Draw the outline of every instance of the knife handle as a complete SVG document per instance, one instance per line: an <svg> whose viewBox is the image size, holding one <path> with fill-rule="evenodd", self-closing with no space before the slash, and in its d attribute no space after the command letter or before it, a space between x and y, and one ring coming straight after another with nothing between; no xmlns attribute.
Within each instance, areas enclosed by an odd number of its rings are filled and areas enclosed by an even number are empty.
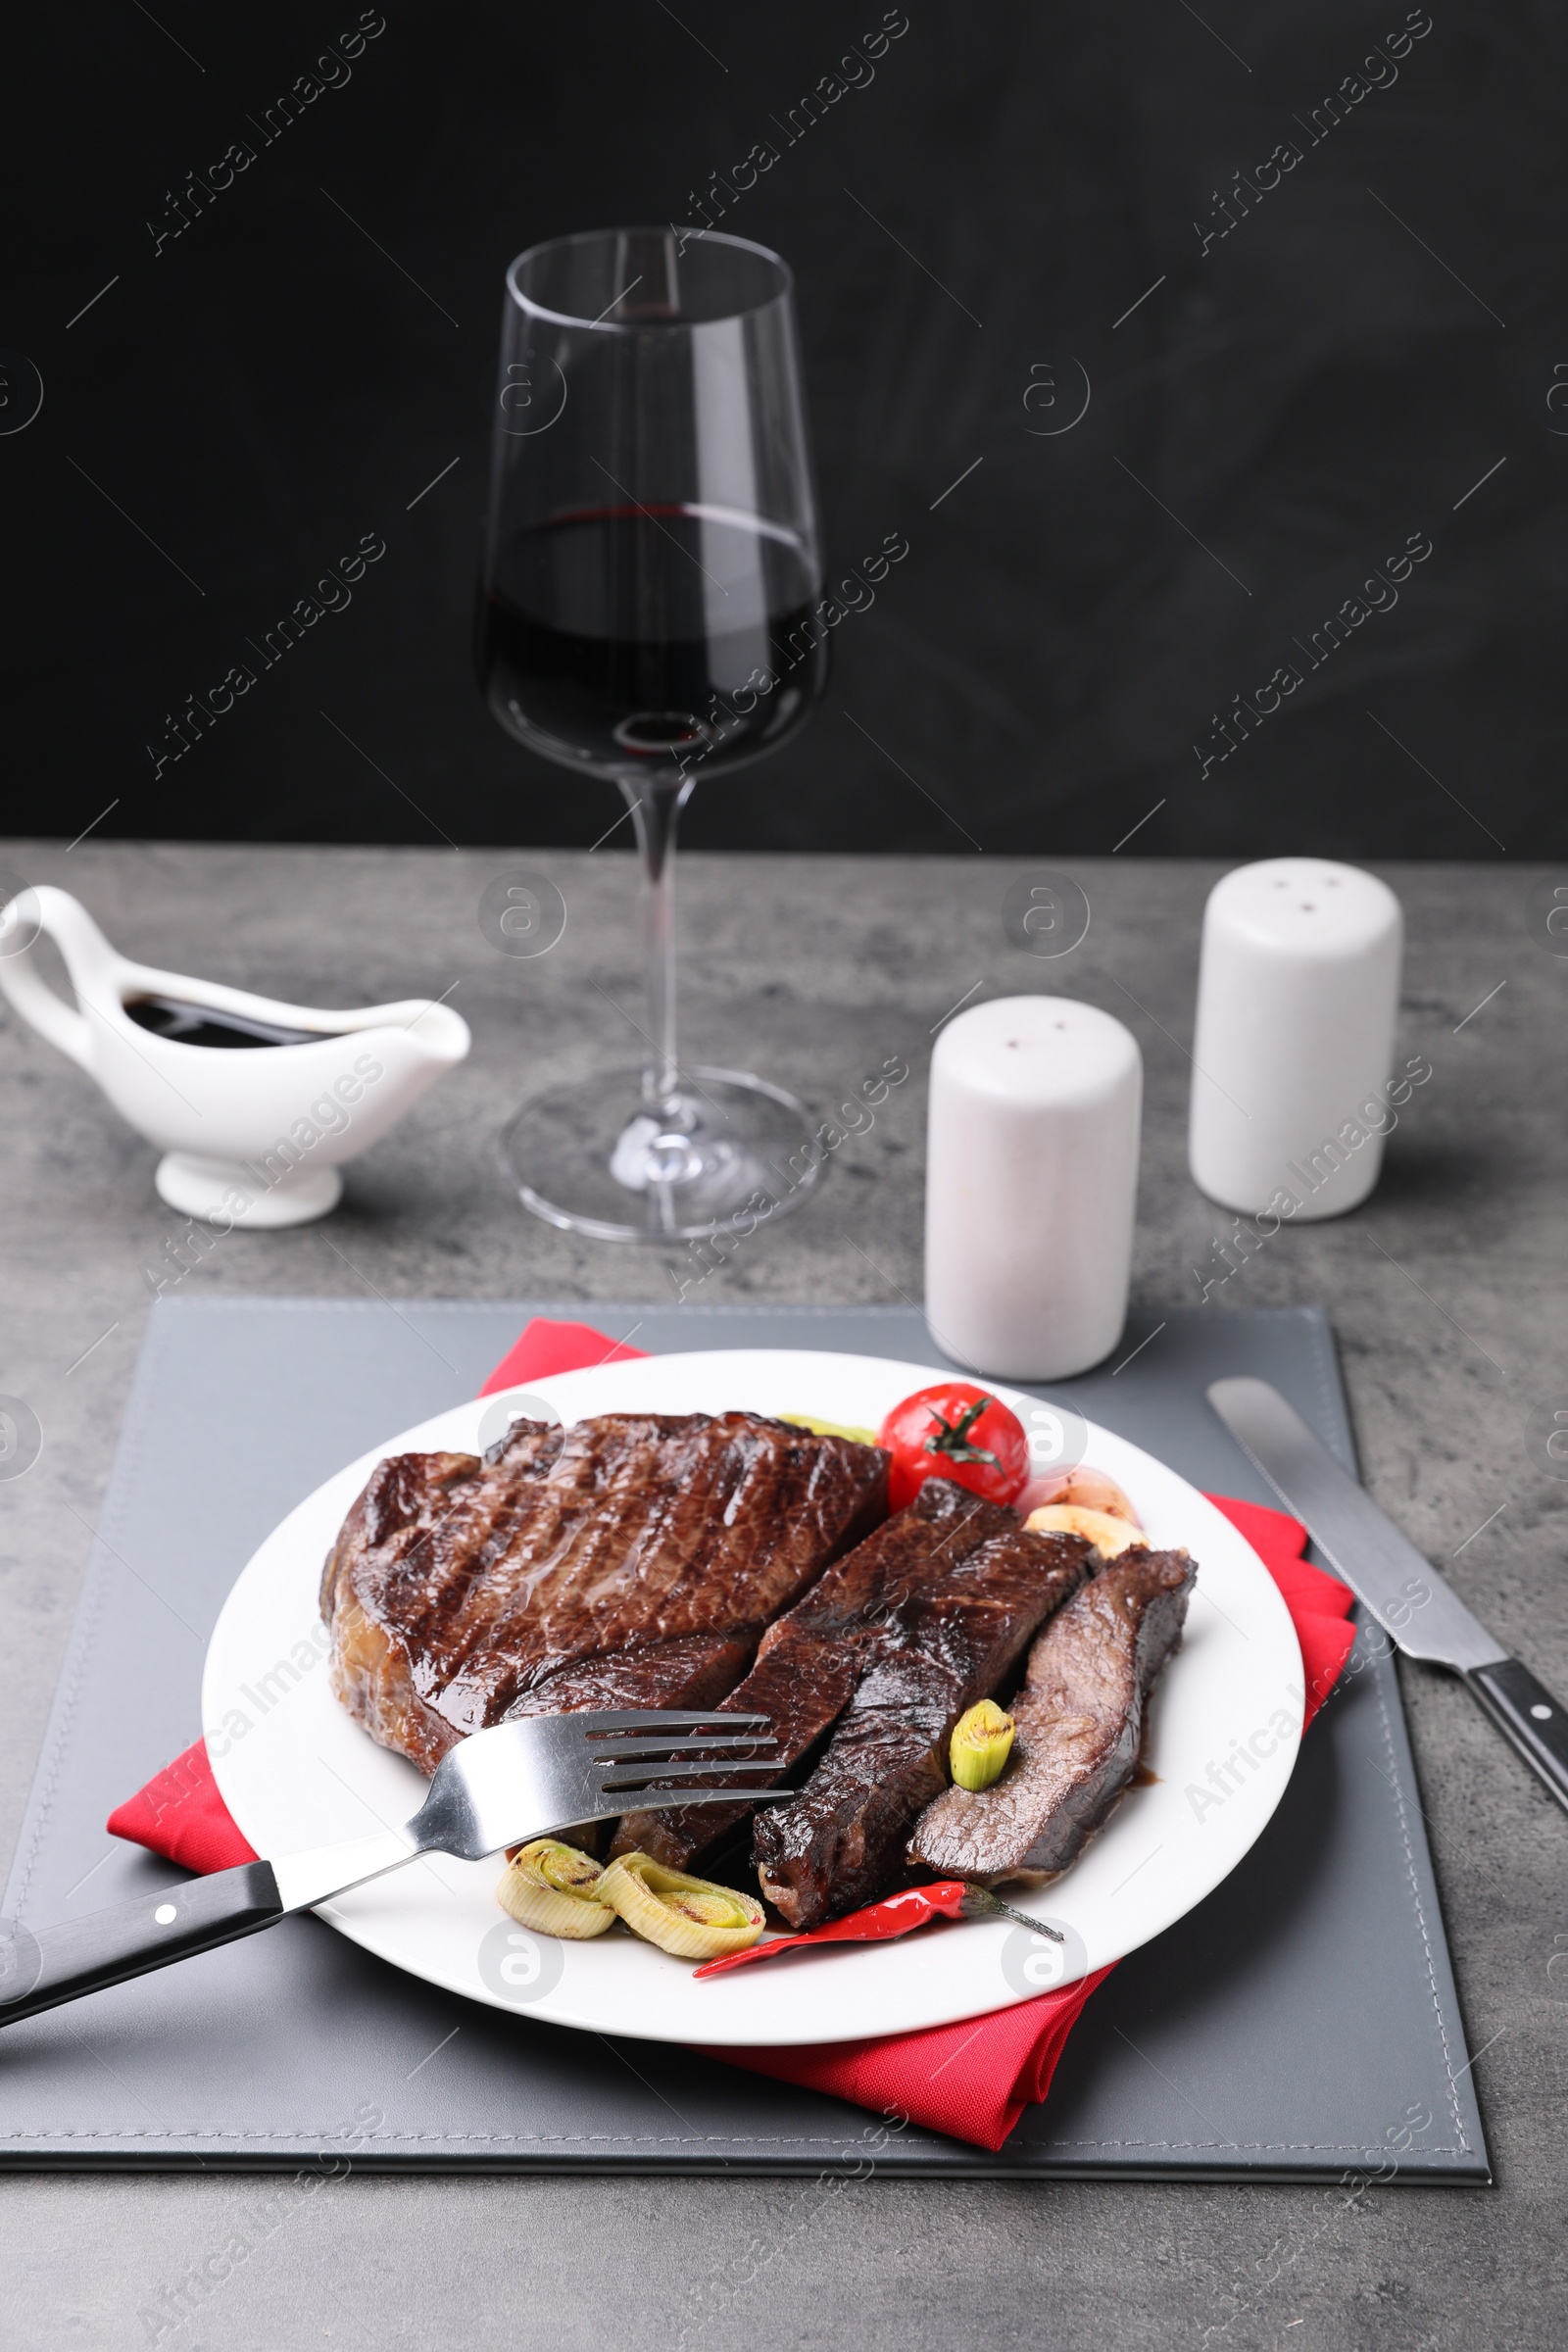
<svg viewBox="0 0 1568 2352"><path fill-rule="evenodd" d="M164 1889L154 1889L129 1901L36 1931L0 1922L0 2026L255 1933L284 1915L271 1864L261 1860Z"/></svg>
<svg viewBox="0 0 1568 2352"><path fill-rule="evenodd" d="M1568 1712L1519 1659L1511 1659L1468 1670L1465 1678L1475 1697L1515 1748L1563 1806L1568 1809Z"/></svg>

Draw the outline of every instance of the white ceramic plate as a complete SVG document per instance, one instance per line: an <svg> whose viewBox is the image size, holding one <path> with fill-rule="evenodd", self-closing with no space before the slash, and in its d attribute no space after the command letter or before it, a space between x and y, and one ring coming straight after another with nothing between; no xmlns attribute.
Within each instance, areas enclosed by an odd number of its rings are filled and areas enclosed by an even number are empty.
<svg viewBox="0 0 1568 2352"><path fill-rule="evenodd" d="M1000 1922L940 1925L894 1943L782 1959L697 1984L689 1966L618 1932L583 1944L522 1931L500 1910L493 1892L503 1865L428 1857L321 1908L330 1924L374 1953L421 1978L483 2002L604 2034L732 2046L810 2043L915 2030L996 2010L1115 1960L1161 1932L1217 1886L1253 1843L1283 1794L1299 1742L1303 1693L1299 1647L1278 1589L1248 1544L1194 1488L1143 1450L1091 1424L1084 1457L1124 1486L1156 1546L1185 1545L1200 1564L1183 1644L1155 1688L1147 1759L1157 1780L1130 1790L1071 1871L1018 1904L1063 1931L1060 1944ZM238 1825L261 1855L281 1855L408 1818L426 1786L410 1762L375 1745L330 1693L316 1597L322 1559L375 1462L388 1452L476 1448L481 1418L495 1435L496 1398L446 1411L353 1462L299 1505L256 1552L225 1602L207 1654L202 1716L219 1788ZM747 1350L665 1355L564 1374L531 1384L569 1422L606 1411L750 1409L874 1426L897 1400L935 1378L931 1367L842 1354ZM996 1392L1027 1415L1033 1401L1000 1386Z"/></svg>

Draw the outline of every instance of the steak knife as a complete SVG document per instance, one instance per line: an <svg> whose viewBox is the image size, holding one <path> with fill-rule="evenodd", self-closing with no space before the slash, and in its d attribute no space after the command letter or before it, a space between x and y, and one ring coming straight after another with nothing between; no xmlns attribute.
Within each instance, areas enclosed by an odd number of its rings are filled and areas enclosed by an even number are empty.
<svg viewBox="0 0 1568 2352"><path fill-rule="evenodd" d="M1568 1809L1568 1710L1486 1630L1445 1580L1336 1459L1276 1389L1258 1378L1238 1377L1213 1382L1206 1391L1213 1408L1290 1512L1305 1524L1322 1552L1386 1633L1408 1657L1452 1670L1556 1799Z"/></svg>

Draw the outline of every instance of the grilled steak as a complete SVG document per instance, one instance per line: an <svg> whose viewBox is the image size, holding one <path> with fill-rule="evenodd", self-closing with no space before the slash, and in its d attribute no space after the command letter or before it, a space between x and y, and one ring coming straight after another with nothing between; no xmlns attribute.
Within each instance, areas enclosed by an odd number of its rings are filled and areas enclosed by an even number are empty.
<svg viewBox="0 0 1568 2352"><path fill-rule="evenodd" d="M766 1713L780 1745L780 1780L823 1738L846 1707L896 1609L992 1536L1017 1529L1016 1514L970 1494L949 1479L927 1481L914 1500L836 1564L763 1636L752 1673L730 1693L729 1707ZM624 1818L611 1846L612 1854L640 1848L669 1867L684 1868L707 1846L747 1818L754 1808L741 1804L636 1813Z"/></svg>
<svg viewBox="0 0 1568 2352"><path fill-rule="evenodd" d="M961 1712L1008 1682L1036 1629L1082 1584L1091 1547L1076 1535L1031 1534L1015 1525L987 1539L960 1560L943 1559L940 1574L896 1605L872 1644L849 1705L834 1730L824 1754L797 1798L758 1815L752 1847L763 1892L795 1929L807 1930L883 1893L902 1877L904 1850L919 1812L946 1787L950 1737Z"/></svg>
<svg viewBox="0 0 1568 2352"><path fill-rule="evenodd" d="M888 1456L880 1449L735 1411L717 1416L606 1415L566 1428L520 1420L483 1459L469 1454L410 1454L382 1460L348 1516L322 1572L321 1610L332 1634L332 1688L371 1736L430 1772L458 1739L514 1715L600 1705L709 1705L744 1676L764 1627L884 1514Z"/></svg>
<svg viewBox="0 0 1568 2352"><path fill-rule="evenodd" d="M1076 1594L1033 1644L1025 1688L1011 1709L1017 1732L1008 1764L1000 1780L980 1792L950 1786L922 1814L909 1848L910 1861L936 1874L994 1884L1020 1877L1037 1879L1063 1871L1108 1814L1137 1765L1148 1691L1180 1636L1197 1568L1185 1552L1154 1552L1141 1546L1120 1553Z"/></svg>

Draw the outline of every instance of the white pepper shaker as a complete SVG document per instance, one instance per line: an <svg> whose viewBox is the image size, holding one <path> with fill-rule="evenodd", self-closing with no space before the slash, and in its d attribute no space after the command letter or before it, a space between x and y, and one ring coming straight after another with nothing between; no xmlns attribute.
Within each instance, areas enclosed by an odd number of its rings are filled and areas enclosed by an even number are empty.
<svg viewBox="0 0 1568 2352"><path fill-rule="evenodd" d="M1370 1195L1380 1171L1384 1136L1396 1122L1390 1087L1399 988L1403 926L1399 901L1383 881L1354 867L1314 858L1279 858L1241 867L1225 876L1210 893L1203 919L1188 1146L1193 1179L1211 1200L1232 1210L1316 1220L1344 1213Z"/></svg>
<svg viewBox="0 0 1568 2352"><path fill-rule="evenodd" d="M931 1064L926 1202L926 1311L931 1334L944 1351L974 1370L999 1378L1055 1380L1082 1372L1107 1355L1123 1330L1129 1291L1141 1127L1142 1060L1137 1042L1119 1020L1092 1006L1061 997L1026 996L982 1003L954 1018L940 1034Z"/></svg>

